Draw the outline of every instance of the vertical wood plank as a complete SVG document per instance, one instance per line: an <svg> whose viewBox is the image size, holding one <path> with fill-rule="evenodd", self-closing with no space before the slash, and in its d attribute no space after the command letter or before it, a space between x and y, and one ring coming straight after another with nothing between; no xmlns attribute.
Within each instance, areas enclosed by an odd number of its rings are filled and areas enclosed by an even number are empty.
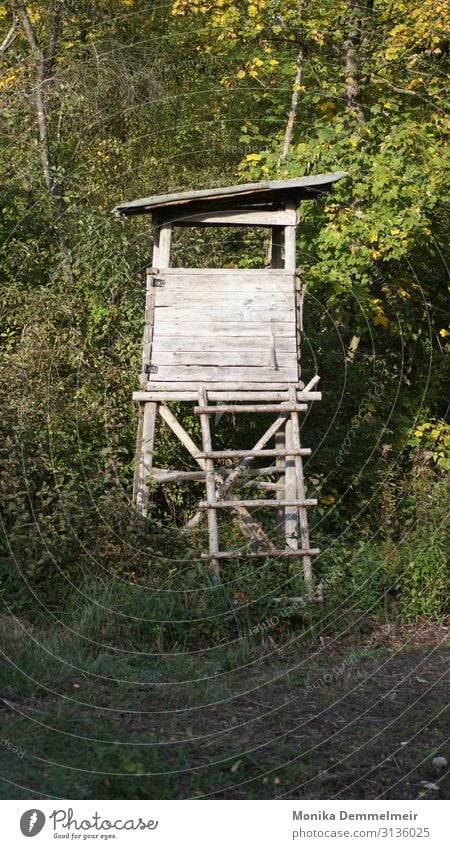
<svg viewBox="0 0 450 849"><path fill-rule="evenodd" d="M218 585L220 582L219 561L215 556L219 551L219 538L217 512L214 508L207 511L209 542L210 566L212 573L213 584ZM205 459L206 494L208 503L213 504L216 500L216 487L214 463L213 459ZM212 444L209 415L206 413L200 413L203 452L212 452ZM200 407L208 407L208 402L207 394L204 387L200 387L198 395Z"/></svg>

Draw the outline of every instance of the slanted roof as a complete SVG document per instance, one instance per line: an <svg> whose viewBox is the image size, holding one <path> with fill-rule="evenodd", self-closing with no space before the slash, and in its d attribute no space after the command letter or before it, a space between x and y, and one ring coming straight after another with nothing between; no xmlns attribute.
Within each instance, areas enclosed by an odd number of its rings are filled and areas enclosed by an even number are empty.
<svg viewBox="0 0 450 849"><path fill-rule="evenodd" d="M311 199L324 192L328 191L334 183L347 175L346 171L338 171L328 173L281 180L242 184L217 188L181 192L163 195L156 195L121 203L114 208L115 215L129 215L149 213L160 208L184 206L184 208L201 204L218 210L229 208L231 202L235 208L239 206L266 202L271 203L276 201Z"/></svg>

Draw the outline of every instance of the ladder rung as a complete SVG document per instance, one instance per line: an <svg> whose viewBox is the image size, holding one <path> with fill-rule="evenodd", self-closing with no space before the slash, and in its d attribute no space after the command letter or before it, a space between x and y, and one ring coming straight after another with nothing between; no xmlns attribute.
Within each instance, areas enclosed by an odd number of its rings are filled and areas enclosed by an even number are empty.
<svg viewBox="0 0 450 849"><path fill-rule="evenodd" d="M241 507L273 507L277 508L290 507L312 507L317 505L317 499L289 500L263 499L255 499L251 500L234 500L216 501L210 502L206 501L202 501L198 504L200 509L221 509Z"/></svg>
<svg viewBox="0 0 450 849"><path fill-rule="evenodd" d="M200 555L202 559L221 559L244 558L298 558L304 556L316 556L320 553L320 549L316 548L310 549L274 549L265 552L261 551L257 552L252 551L248 552L237 551L223 552L217 552L213 555L205 554Z"/></svg>
<svg viewBox="0 0 450 849"><path fill-rule="evenodd" d="M258 457L264 457L277 456L281 457L302 456L311 456L311 449L307 448L299 449L274 449L246 450L235 450L213 451L199 453L195 455L197 459L222 459L235 458Z"/></svg>
<svg viewBox="0 0 450 849"><path fill-rule="evenodd" d="M199 407L194 407L194 412L199 415L203 414L212 415L218 413L265 413L276 412L280 413L287 412L305 412L308 408L308 404L297 404L286 402L282 402L278 404L236 405L223 405Z"/></svg>

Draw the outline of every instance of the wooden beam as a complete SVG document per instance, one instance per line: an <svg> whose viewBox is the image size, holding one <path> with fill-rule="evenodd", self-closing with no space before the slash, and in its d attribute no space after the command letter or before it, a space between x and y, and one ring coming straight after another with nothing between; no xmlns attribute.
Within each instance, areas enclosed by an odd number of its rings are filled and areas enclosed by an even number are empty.
<svg viewBox="0 0 450 849"><path fill-rule="evenodd" d="M278 501L277 499L258 499L230 500L220 501L215 499L212 501L203 501L199 502L199 507L204 510L231 509L235 507L242 506L247 508L258 507L269 507L273 508L284 507L313 507L317 505L317 499L306 499L301 501L297 499L291 499Z"/></svg>
<svg viewBox="0 0 450 849"><path fill-rule="evenodd" d="M301 449L296 449L288 447L284 449L262 449L258 450L252 449L227 450L219 451L214 451L207 453L203 452L197 456L203 459L224 459L239 458L268 457L272 456L295 457L296 455L303 456L310 456L312 450L307 448Z"/></svg>
<svg viewBox="0 0 450 849"><path fill-rule="evenodd" d="M188 402L197 400L197 394L191 384L161 384L161 388L156 389L155 385L151 384L151 390L135 391L132 396L134 401L140 402L145 401L181 401ZM230 391L225 388L227 384L223 384L223 388L208 390L208 396L211 401L286 401L288 396L288 388L285 384L284 390L274 391L259 391L254 389L255 383L250 391ZM303 390L298 390L297 395L298 402L320 401L322 397L321 392L307 392Z"/></svg>
<svg viewBox="0 0 450 849"><path fill-rule="evenodd" d="M247 559L260 558L272 558L277 559L292 558L292 557L296 558L307 555L314 556L320 554L320 549L316 548L307 551L305 550L275 549L269 552L265 551L260 551L256 552L252 551L239 551L216 552L216 559L232 559L243 558ZM201 554L202 559L207 559L208 555Z"/></svg>
<svg viewBox="0 0 450 849"><path fill-rule="evenodd" d="M306 404L293 404L288 402L280 404L228 405L219 405L209 406L203 410L201 407L194 407L194 413L198 414L205 413L211 415L219 413L266 413L279 412L283 410L289 411L304 412L309 408Z"/></svg>
<svg viewBox="0 0 450 849"><path fill-rule="evenodd" d="M206 211L181 213L178 211L174 217L170 219L172 225L181 226L249 226L269 228L279 226L296 225L296 216L291 209L279 210L242 208L223 211Z"/></svg>

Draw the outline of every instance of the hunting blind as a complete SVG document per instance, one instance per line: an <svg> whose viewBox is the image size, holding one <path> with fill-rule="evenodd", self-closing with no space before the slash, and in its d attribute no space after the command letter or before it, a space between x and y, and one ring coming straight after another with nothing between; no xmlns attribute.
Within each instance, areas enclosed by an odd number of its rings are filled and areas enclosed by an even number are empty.
<svg viewBox="0 0 450 849"><path fill-rule="evenodd" d="M300 338L302 330L303 290L295 259L299 202L313 199L328 191L346 172L335 172L313 176L156 196L120 204L115 210L118 215L152 214L154 232L152 267L147 269L145 322L140 389L132 395L140 408L134 494L137 510L146 517L151 485L190 480L205 482L205 496L188 525L194 528L205 514L208 518L209 552L201 555L209 560L215 583L219 580L220 559L242 557L302 558L305 585L312 585L311 558L319 552L309 542L307 510L317 502L306 497L302 460L312 452L301 445L299 415L307 410L308 403L322 397L315 389L320 377L313 375L307 384L300 380ZM270 268L175 268L169 263L172 227L205 227L225 226L270 228ZM259 416L270 413L275 420L252 447L217 450L213 445L211 417L220 414ZM195 471L155 469L153 462L156 424L158 414L171 429L198 466ZM233 552L220 547L219 518L222 511L233 511L248 545ZM194 403L194 413L200 417L202 445L197 445L167 405L171 401ZM273 507L284 542L275 544L253 512ZM258 497L249 498L248 491L256 490ZM244 488L245 498L235 494Z"/></svg>

